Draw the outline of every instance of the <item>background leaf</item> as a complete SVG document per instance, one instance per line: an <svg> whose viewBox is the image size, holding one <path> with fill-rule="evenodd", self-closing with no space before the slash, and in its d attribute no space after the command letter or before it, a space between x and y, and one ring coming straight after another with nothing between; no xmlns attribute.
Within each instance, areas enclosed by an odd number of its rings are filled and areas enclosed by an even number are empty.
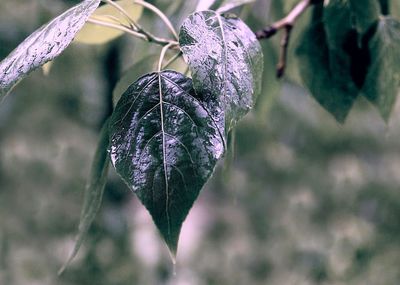
<svg viewBox="0 0 400 285"><path fill-rule="evenodd" d="M91 169L90 178L85 191L84 202L81 214L78 233L75 239L75 245L67 261L59 271L58 274L62 274L67 267L76 255L86 236L89 229L93 222L100 207L106 183L109 166L109 161L110 161L108 152L109 138L109 125L107 120L101 130L100 137Z"/></svg>
<svg viewBox="0 0 400 285"><path fill-rule="evenodd" d="M363 35L372 25L378 21L380 10L379 2L376 0L348 0L354 17L356 29L360 35Z"/></svg>
<svg viewBox="0 0 400 285"><path fill-rule="evenodd" d="M12 89L15 84L33 70L58 56L71 42L76 34L82 27L88 18L99 5L100 0L86 0L67 11L39 29L32 34L26 39L7 57L0 63L0 102L8 92Z"/></svg>
<svg viewBox="0 0 400 285"><path fill-rule="evenodd" d="M254 106L255 100L260 90L263 67L263 55L258 41L253 33L240 19L232 15L221 15L213 11L195 12L187 18L182 25L179 40L184 57L191 70L195 89L201 93L211 93L215 98L219 98L222 103L218 108L222 108L225 114L226 133Z"/></svg>
<svg viewBox="0 0 400 285"><path fill-rule="evenodd" d="M300 73L303 79L304 83L310 91L312 96L317 100L320 105L333 115L338 122L343 123L345 120L359 92L355 85L353 84L350 73L349 61L341 49L330 50L324 25L322 19L322 6L320 5L314 8L312 21L303 36L297 51L299 62ZM333 45L336 46L336 38L340 38L337 33L332 39Z"/></svg>
<svg viewBox="0 0 400 285"><path fill-rule="evenodd" d="M76 35L75 42L87 44L104 44L124 34L124 32L119 30L102 26L97 25L90 23L86 23L80 32ZM116 24L121 23L125 25L129 25L129 23L124 15L123 15L114 7L109 4L105 4L97 9L93 14L96 18L100 18L102 21ZM134 4L132 0L122 0L120 1L115 1L115 3L121 6L133 20L137 21L141 16L143 9L141 5Z"/></svg>
<svg viewBox="0 0 400 285"><path fill-rule="evenodd" d="M138 196L152 216L154 221L165 240L172 254L175 255L181 226L201 189L212 173L217 161L223 154L223 140L218 127L209 114L209 110L205 106L206 101L211 99L195 93L192 84L192 80L174 71L164 71L159 73L153 73L143 76L130 86L120 99L111 118L110 125L110 149L111 159L117 171L128 185Z"/></svg>
<svg viewBox="0 0 400 285"><path fill-rule="evenodd" d="M399 91L400 83L400 21L390 17L385 17L380 20L375 34L369 43L369 47L371 58L371 66L370 66L363 90L364 96L377 106L380 113L383 118L388 121L390 115L396 100Z"/></svg>

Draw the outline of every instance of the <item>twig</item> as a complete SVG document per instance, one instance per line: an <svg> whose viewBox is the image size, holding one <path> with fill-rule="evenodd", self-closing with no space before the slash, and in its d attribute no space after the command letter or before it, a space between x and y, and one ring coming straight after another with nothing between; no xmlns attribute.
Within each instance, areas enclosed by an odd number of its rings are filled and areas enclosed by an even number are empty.
<svg viewBox="0 0 400 285"><path fill-rule="evenodd" d="M109 22L99 20L93 16L89 18L87 22L90 23L115 29L120 30L129 34L133 36L149 42L153 42L160 45L164 46L168 45L170 49L179 49L179 45L177 41L157 37L147 34L145 34L141 31L136 31L129 27L124 25L116 24Z"/></svg>
<svg viewBox="0 0 400 285"><path fill-rule="evenodd" d="M286 17L261 30L256 32L256 36L258 40L270 38L280 30L284 29L284 33L281 40L281 48L279 60L277 67L277 77L279 78L283 76L285 69L286 65L287 51L289 43L291 31L297 18L306 11L309 6L314 4L319 1L313 0L301 0L289 13Z"/></svg>
<svg viewBox="0 0 400 285"><path fill-rule="evenodd" d="M169 29L177 41L179 37L172 24L168 18L163 12L153 5L147 2L146 2L139 0L135 0L134 3L142 6L150 10L159 16L163 21Z"/></svg>

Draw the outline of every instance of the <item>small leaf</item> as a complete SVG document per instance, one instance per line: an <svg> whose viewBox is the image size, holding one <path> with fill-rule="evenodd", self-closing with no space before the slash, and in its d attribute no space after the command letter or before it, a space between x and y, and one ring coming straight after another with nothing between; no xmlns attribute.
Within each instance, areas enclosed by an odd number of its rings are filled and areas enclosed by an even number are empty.
<svg viewBox="0 0 400 285"><path fill-rule="evenodd" d="M225 118L226 133L255 105L255 100L260 91L263 66L263 57L260 45L254 34L240 19L232 15L221 15L212 11L205 11L192 14L185 20L181 28L179 42L185 59L191 69L195 90L202 94L209 93L223 103L218 107L223 109Z"/></svg>
<svg viewBox="0 0 400 285"><path fill-rule="evenodd" d="M314 9L312 22L304 34L297 50L297 55L299 59L300 73L305 84L310 91L312 96L317 100L320 105L333 115L338 122L343 123L345 120L359 92L352 81L348 59L341 50L330 50L328 44L327 37L322 19L322 7L317 5Z"/></svg>
<svg viewBox="0 0 400 285"><path fill-rule="evenodd" d="M112 162L116 170L126 183L133 190L150 213L172 254L175 255L180 231L183 222L203 186L213 172L216 162L222 155L224 150L223 141L219 128L213 120L207 107L213 99L194 92L191 79L174 71L164 71L145 75L132 84L122 96L117 105L110 121L110 153Z"/></svg>
<svg viewBox="0 0 400 285"><path fill-rule="evenodd" d="M379 2L376 0L348 0L355 20L356 31L361 35L364 35L371 26L378 21L380 10ZM394 0L397 1L399 0Z"/></svg>
<svg viewBox="0 0 400 285"><path fill-rule="evenodd" d="M86 0L67 11L39 29L32 34L26 39L7 57L0 63L0 101L4 98L7 93L12 89L15 84L33 70L60 55L73 39L76 34L82 27L88 18L99 5L100 0Z"/></svg>
<svg viewBox="0 0 400 285"><path fill-rule="evenodd" d="M254 2L256 1L254 0L224 0L217 10L215 11L219 13L224 13L230 10L240 6Z"/></svg>
<svg viewBox="0 0 400 285"><path fill-rule="evenodd" d="M377 106L380 113L387 122L394 105L399 92L400 82L400 21L390 17L383 17L379 22L375 35L372 38L369 43L369 47L371 58L371 63L363 89L364 96Z"/></svg>
<svg viewBox="0 0 400 285"><path fill-rule="evenodd" d="M106 183L109 166L109 161L110 161L108 152L109 138L109 120L107 120L102 128L94 159L93 159L89 182L88 182L85 193L83 206L81 214L78 233L75 239L75 245L67 261L59 271L58 274L61 275L76 255L85 238L90 227L93 222L100 207Z"/></svg>
<svg viewBox="0 0 400 285"><path fill-rule="evenodd" d="M75 42L87 44L104 44L124 34L124 32L122 31L90 23L86 23L82 29L77 35L74 41ZM107 22L115 24L123 24L129 26L129 23L125 16L120 13L117 9L109 4L107 4L98 8L93 14L97 19L101 19L103 22ZM129 0L122 0L120 1L115 1L116 4L120 5L133 20L136 21L140 18L144 7L133 3L135 1Z"/></svg>

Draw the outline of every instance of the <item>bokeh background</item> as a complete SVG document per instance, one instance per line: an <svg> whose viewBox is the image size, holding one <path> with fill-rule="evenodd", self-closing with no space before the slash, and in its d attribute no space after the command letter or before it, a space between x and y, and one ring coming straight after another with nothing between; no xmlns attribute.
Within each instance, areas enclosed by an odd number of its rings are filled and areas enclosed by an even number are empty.
<svg viewBox="0 0 400 285"><path fill-rule="evenodd" d="M340 125L318 105L301 85L295 54L296 44L309 16L308 12L295 27L289 57L289 68L285 78L279 82L274 77L279 36L263 43L265 62L263 90L256 107L240 124L234 136L236 144L203 190L183 226L175 274L168 252L145 209L114 172L110 172L101 209L78 256L62 276L57 278L56 273L69 254L78 225L84 190L101 125L112 110L111 93L120 75L131 65L148 55L160 53L160 48L126 36L102 46L71 45L55 62L48 77L38 70L21 83L0 105L0 284L5 285L122 285L139 284L216 285L233 284L310 285L315 284L400 285L400 104L396 108L388 125L383 122L376 111L365 99L359 98L345 125ZM0 59L4 58L28 35L41 25L79 1L45 0L1 0L0 5ZM255 30L283 16L296 1L260 0L255 4L236 11ZM186 15L194 10L198 3L194 0L151 1L163 10L178 28ZM157 34L166 36L167 30L151 13L145 13L140 21ZM154 63L149 59L148 67L142 65L140 73L148 72Z"/></svg>

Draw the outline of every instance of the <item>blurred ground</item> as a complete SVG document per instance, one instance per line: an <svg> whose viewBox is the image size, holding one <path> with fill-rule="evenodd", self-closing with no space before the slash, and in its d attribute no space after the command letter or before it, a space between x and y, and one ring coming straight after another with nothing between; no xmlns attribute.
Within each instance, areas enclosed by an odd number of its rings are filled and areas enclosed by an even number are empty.
<svg viewBox="0 0 400 285"><path fill-rule="evenodd" d="M48 78L37 70L19 85L0 107L0 284L9 285L81 285L176 284L181 285L230 284L312 285L372 284L398 285L400 277L400 103L396 108L389 125L385 125L373 108L363 99L359 99L345 126L339 126L307 93L297 82L296 62L292 55L287 78L280 83L274 79L277 38L263 44L265 59L264 90L255 111L247 116L236 132L236 149L233 163L229 165L222 163L201 194L184 225L178 255L178 262L175 276L168 254L147 213L113 171L110 175L101 211L80 253L63 276L57 279L55 273L65 260L72 247L81 208L84 188L100 127L111 107L111 91L120 72L146 53L159 52L159 48L123 38L103 47L72 46L56 61ZM4 57L33 30L77 1L23 0L2 0L0 4L0 59ZM260 27L280 16L289 4L272 4L263 0L254 8L241 11L251 26ZM195 1L163 1L155 3L171 15L176 25L196 6ZM162 25L146 13L143 24L150 23L155 33L163 33Z"/></svg>

